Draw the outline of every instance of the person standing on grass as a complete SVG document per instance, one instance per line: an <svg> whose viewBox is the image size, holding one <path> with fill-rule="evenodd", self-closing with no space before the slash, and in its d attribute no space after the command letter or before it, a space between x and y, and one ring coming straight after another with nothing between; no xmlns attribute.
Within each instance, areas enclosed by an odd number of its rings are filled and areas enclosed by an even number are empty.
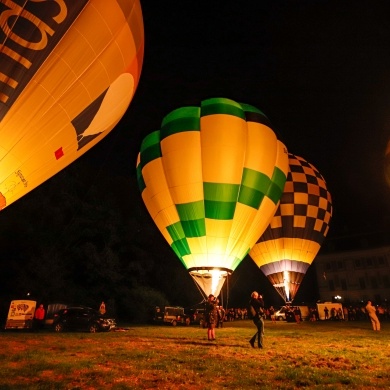
<svg viewBox="0 0 390 390"><path fill-rule="evenodd" d="M256 337L258 340L258 348L263 348L264 324L263 316L264 314L264 302L262 296L257 293L259 292L253 291L249 303L250 316L251 315L253 322L257 328L257 332L254 335L249 342L253 349L255 347Z"/></svg>
<svg viewBox="0 0 390 390"><path fill-rule="evenodd" d="M269 309L270 319L271 317L272 322L276 322L275 314L275 310L273 306L272 305Z"/></svg>
<svg viewBox="0 0 390 390"><path fill-rule="evenodd" d="M372 325L374 331L380 331L380 322L377 316L376 312L376 308L373 306L371 301L369 299L365 308L368 315L371 321Z"/></svg>
<svg viewBox="0 0 390 390"><path fill-rule="evenodd" d="M34 314L35 328L38 330L40 330L44 328L45 310L43 304L40 304L38 308L36 309Z"/></svg>
<svg viewBox="0 0 390 390"><path fill-rule="evenodd" d="M328 320L329 318L329 310L325 305L324 312L325 320Z"/></svg>
<svg viewBox="0 0 390 390"><path fill-rule="evenodd" d="M205 317L206 319L208 340L211 341L215 341L215 329L218 317L216 305L216 300L213 294L210 294L206 303L205 308Z"/></svg>
<svg viewBox="0 0 390 390"><path fill-rule="evenodd" d="M295 322L298 324L300 324L301 320L301 312L299 307L297 305L295 308L294 306L293 313L294 311Z"/></svg>

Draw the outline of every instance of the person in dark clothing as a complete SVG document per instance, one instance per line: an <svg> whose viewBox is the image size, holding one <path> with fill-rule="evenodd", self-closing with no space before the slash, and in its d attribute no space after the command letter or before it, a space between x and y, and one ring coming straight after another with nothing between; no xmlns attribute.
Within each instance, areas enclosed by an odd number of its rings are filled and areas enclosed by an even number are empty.
<svg viewBox="0 0 390 390"><path fill-rule="evenodd" d="M249 308L252 313L252 318L254 323L257 328L257 332L255 334L250 340L249 342L253 349L255 347L256 337L258 340L258 348L263 348L264 324L263 313L264 315L264 302L262 296L258 294L255 290L251 295L249 304Z"/></svg>
<svg viewBox="0 0 390 390"><path fill-rule="evenodd" d="M207 329L208 340L211 341L215 341L215 329L217 322L218 315L216 307L216 300L214 296L215 295L210 294L206 303L205 308L205 317L207 325Z"/></svg>

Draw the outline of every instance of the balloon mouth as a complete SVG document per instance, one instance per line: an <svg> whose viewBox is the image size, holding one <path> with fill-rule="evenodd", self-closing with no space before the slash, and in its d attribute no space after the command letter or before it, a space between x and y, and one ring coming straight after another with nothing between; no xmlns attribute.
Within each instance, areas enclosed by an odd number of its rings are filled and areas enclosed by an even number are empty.
<svg viewBox="0 0 390 390"><path fill-rule="evenodd" d="M215 297L218 297L222 288L224 283L228 276L232 274L233 270L227 268L221 267L193 267L188 269L188 271L196 283L202 290L206 297L212 293Z"/></svg>
<svg viewBox="0 0 390 390"><path fill-rule="evenodd" d="M203 267L192 267L188 269L188 272L193 273L191 272L198 273L207 273L208 270L210 274L211 271L218 271L227 273L230 275L234 271L228 268L220 267L210 267L204 266L206 267L201 266Z"/></svg>

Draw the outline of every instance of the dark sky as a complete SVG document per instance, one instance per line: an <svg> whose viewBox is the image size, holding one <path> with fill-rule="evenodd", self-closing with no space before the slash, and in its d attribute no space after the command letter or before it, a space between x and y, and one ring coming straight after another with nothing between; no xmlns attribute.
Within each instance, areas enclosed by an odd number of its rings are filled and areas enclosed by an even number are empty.
<svg viewBox="0 0 390 390"><path fill-rule="evenodd" d="M145 58L139 86L128 110L116 129L80 160L104 165L103 169L129 176L136 198L133 193L128 199L140 199L133 207L143 207L135 179L135 164L141 141L149 133L159 128L162 118L177 107L199 105L200 101L212 97L224 97L255 106L265 113L290 152L308 160L323 174L333 198L334 213L329 236L344 234L345 229L377 229L385 217L390 216L390 192L385 183L383 173L383 155L390 132L390 30L388 8L388 0L242 0L238 1L222 0L171 0L161 1L141 0L145 29Z"/></svg>

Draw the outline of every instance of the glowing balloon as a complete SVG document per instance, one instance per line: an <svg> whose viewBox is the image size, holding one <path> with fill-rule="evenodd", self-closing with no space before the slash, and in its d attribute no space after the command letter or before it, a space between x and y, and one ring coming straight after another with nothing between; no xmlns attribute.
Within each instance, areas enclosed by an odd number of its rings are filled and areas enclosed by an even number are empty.
<svg viewBox="0 0 390 390"><path fill-rule="evenodd" d="M292 302L307 270L317 254L328 232L333 209L331 197L323 177L314 166L302 158L289 153L289 170L284 190L278 208L267 229L252 249L249 254L267 277L283 299L287 302Z"/></svg>
<svg viewBox="0 0 390 390"><path fill-rule="evenodd" d="M32 0L28 1L0 0L0 209L9 205L39 185L78 158L108 134L118 122L130 104L139 81L143 59L144 43L143 18L139 0Z"/></svg>
<svg viewBox="0 0 390 390"><path fill-rule="evenodd" d="M203 100L200 107L186 107L175 110L164 118L161 129L147 136L142 143L137 162L138 181L144 203L158 228L206 297L210 292L217 297L227 276L233 272L268 225L275 211L285 183L288 167L287 149L277 138L264 114L254 107L222 98Z"/></svg>

